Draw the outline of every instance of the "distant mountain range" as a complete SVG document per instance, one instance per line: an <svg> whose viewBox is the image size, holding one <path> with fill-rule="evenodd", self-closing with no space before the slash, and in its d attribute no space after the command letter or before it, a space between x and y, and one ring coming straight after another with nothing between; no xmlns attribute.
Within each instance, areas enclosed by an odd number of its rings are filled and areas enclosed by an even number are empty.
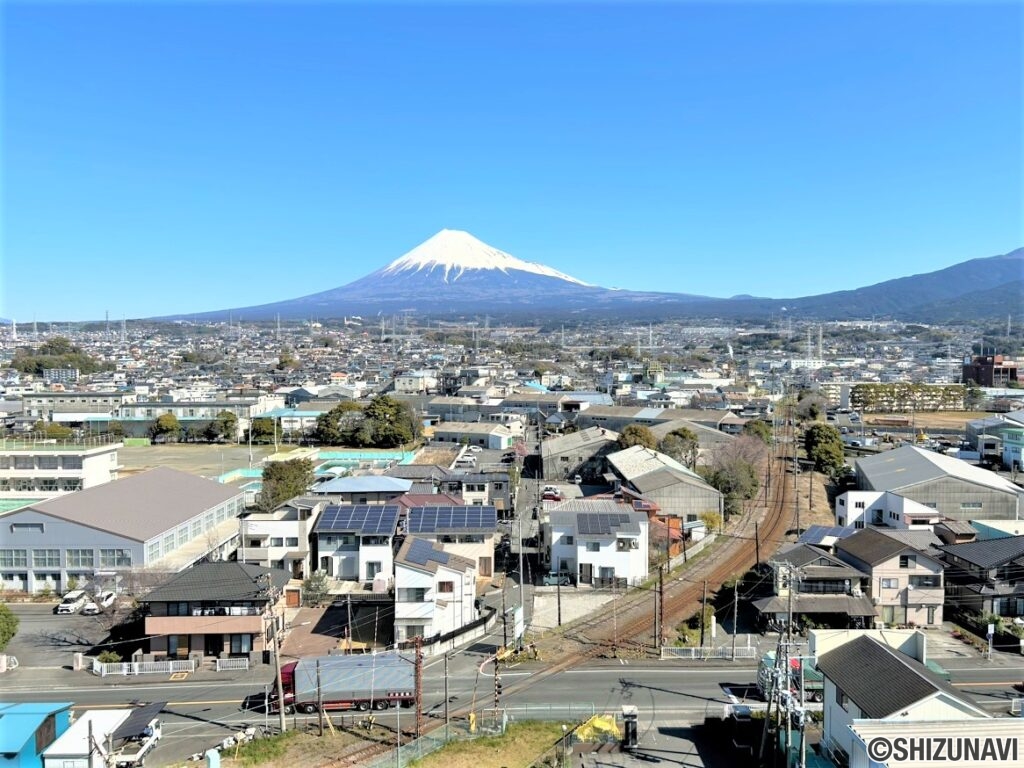
<svg viewBox="0 0 1024 768"><path fill-rule="evenodd" d="M269 304L192 314L188 318L217 320L235 316L249 320L311 318L327 319L355 315L391 314L404 311L433 316L487 315L567 316L577 314L642 318L690 317L694 318L755 319L784 315L805 319L896 318L923 322L1002 317L1024 311L1024 247L1001 256L971 260L935 272L896 279L861 288L808 297L777 299L742 296L724 299L686 294L617 290L592 285L541 264L524 261L488 245L463 231L443 230L387 266L349 284L307 296Z"/></svg>

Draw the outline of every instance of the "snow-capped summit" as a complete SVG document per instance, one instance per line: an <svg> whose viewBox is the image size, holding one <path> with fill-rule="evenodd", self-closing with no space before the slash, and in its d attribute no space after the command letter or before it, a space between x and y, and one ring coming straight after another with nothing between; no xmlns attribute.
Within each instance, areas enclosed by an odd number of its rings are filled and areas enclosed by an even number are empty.
<svg viewBox="0 0 1024 768"><path fill-rule="evenodd" d="M498 270L506 274L513 270L560 279L582 286L588 285L580 280L541 264L524 261L483 242L464 231L444 229L439 232L390 264L380 271L381 276L394 276L404 273L432 272L439 269L443 270L443 281L447 283L456 281L470 270Z"/></svg>

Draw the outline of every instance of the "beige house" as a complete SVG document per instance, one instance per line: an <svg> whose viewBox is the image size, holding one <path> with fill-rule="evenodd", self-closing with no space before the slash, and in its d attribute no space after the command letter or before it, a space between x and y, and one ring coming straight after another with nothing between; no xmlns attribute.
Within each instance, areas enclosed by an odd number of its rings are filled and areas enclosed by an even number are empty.
<svg viewBox="0 0 1024 768"><path fill-rule="evenodd" d="M937 556L933 557L901 540L878 529L870 528L860 530L836 543L836 554L842 560L869 574L867 593L875 607L877 624L892 625L941 626L943 619L944 585L944 566Z"/></svg>

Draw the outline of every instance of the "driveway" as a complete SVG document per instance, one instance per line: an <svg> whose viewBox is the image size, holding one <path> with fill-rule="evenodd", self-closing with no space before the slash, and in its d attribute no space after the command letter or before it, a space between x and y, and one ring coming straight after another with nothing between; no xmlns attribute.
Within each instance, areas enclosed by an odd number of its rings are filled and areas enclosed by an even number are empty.
<svg viewBox="0 0 1024 768"><path fill-rule="evenodd" d="M7 605L19 620L18 631L4 652L16 657L21 668L38 667L72 667L74 653L87 651L106 637L109 631L103 616L59 615L54 613L55 604L11 603Z"/></svg>

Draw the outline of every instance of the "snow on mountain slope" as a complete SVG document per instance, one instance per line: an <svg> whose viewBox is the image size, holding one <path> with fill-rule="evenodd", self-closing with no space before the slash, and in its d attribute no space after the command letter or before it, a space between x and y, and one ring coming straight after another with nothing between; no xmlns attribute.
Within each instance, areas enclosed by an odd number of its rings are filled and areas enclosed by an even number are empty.
<svg viewBox="0 0 1024 768"><path fill-rule="evenodd" d="M439 268L444 269L443 282L456 282L467 270L497 270L508 275L510 269L559 279L582 286L590 287L589 284L541 264L524 261L486 244L464 231L444 229L439 232L387 266L379 272L383 276L393 276L403 273L431 272Z"/></svg>

